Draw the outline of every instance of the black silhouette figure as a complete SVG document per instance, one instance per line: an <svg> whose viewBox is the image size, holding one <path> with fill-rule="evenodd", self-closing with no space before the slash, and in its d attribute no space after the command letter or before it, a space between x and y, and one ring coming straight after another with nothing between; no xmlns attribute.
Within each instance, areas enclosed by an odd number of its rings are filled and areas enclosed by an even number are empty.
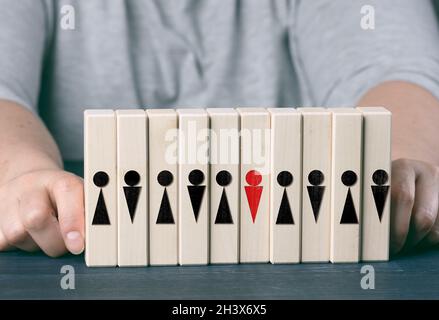
<svg viewBox="0 0 439 320"><path fill-rule="evenodd" d="M316 224L317 223L320 211L320 208L324 193L325 187L320 185L324 182L324 175L321 171L317 170L312 170L308 176L308 180L311 186L307 186L307 189L311 204L315 220Z"/></svg>
<svg viewBox="0 0 439 320"><path fill-rule="evenodd" d="M215 224L233 224L233 220L230 209L225 189L225 187L229 185L232 181L232 177L230 173L225 170L221 170L223 171L218 172L216 176L216 181L219 185L223 187L223 189L215 221Z"/></svg>
<svg viewBox="0 0 439 320"><path fill-rule="evenodd" d="M348 187L348 191L346 199L341 218L340 224L358 224L358 220L357 215L353 201L350 188L352 186L357 182L357 175L353 171L349 170L342 174L341 180L344 185Z"/></svg>
<svg viewBox="0 0 439 320"><path fill-rule="evenodd" d="M95 211L92 222L92 225L111 225L110 221L102 189L104 187L108 184L109 180L108 174L102 171L98 171L93 177L93 182L96 186L100 188L100 190L96 208Z"/></svg>
<svg viewBox="0 0 439 320"><path fill-rule="evenodd" d="M141 186L136 186L140 181L140 177L139 173L133 170L130 170L125 174L124 179L125 183L129 186L124 186L123 188L128 209L131 220L133 223L141 190Z"/></svg>
<svg viewBox="0 0 439 320"><path fill-rule="evenodd" d="M373 172L372 179L376 186L371 186L375 204L380 222L381 222L384 208L388 194L389 186L385 185L388 181L388 175L386 171L380 169Z"/></svg>
<svg viewBox="0 0 439 320"><path fill-rule="evenodd" d="M277 217L276 224L294 224L294 221L286 189L286 187L290 186L293 181L293 177L291 173L287 171L283 171L278 174L277 178L277 182L278 182L280 186L284 187L283 195Z"/></svg>
<svg viewBox="0 0 439 320"><path fill-rule="evenodd" d="M157 179L159 184L164 187L164 191L161 202L157 219L155 224L175 224L174 220L170 202L168 197L167 188L173 181L173 176L171 172L166 170L163 170L158 174Z"/></svg>
<svg viewBox="0 0 439 320"><path fill-rule="evenodd" d="M191 185L187 186L195 218L196 221L198 221L199 212L201 205L206 186L200 185L204 180L204 173L200 170L196 169L191 171L188 178Z"/></svg>

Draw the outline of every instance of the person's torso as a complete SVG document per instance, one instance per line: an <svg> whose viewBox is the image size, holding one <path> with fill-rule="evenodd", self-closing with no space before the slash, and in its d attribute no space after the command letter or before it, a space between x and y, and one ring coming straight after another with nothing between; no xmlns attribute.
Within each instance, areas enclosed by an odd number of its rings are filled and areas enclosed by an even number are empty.
<svg viewBox="0 0 439 320"><path fill-rule="evenodd" d="M65 1L56 2L54 11L53 37L45 67L39 109L56 139L65 159L82 159L82 111L88 108L113 108L222 107L255 106L271 107L282 106L293 106L299 103L297 83L290 52L288 32L292 22L290 3L283 1L241 1L237 0L215 1L186 0L182 1L107 1L103 0L85 1ZM70 3L75 10L75 30L63 30L60 25L61 7Z"/></svg>

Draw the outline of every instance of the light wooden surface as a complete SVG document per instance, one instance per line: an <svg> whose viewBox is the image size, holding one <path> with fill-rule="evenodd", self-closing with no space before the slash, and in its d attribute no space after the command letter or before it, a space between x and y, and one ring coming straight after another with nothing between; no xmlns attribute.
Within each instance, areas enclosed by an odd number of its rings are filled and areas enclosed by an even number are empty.
<svg viewBox="0 0 439 320"><path fill-rule="evenodd" d="M178 263L178 239L177 235L178 215L177 207L178 195L177 189L178 181L177 163L178 157L178 125L176 112L172 109L147 109L149 124L149 177L150 193L149 206L150 218L149 222L150 232L150 265L174 265ZM171 210L174 223L157 223L160 206L164 196L165 187L159 184L158 179L158 174L164 171L169 171L172 176L172 182L166 186L166 190Z"/></svg>
<svg viewBox="0 0 439 320"><path fill-rule="evenodd" d="M302 177L302 254L301 260L304 262L324 262L329 261L330 237L330 199L331 177L331 115L329 111L322 108L299 108L298 110L302 113L303 119L303 134L302 157L303 168ZM317 222L314 216L307 187L312 187L308 179L309 174L314 170L318 170L322 172L323 176L323 181L319 186L324 187L323 196L321 202Z"/></svg>
<svg viewBox="0 0 439 320"><path fill-rule="evenodd" d="M88 266L117 266L117 193L116 188L117 184L116 165L116 119L113 110L89 110L84 112L84 160L85 158L84 168L85 220L86 232L85 236L86 242L85 259ZM102 189L103 196L107 210L110 223L109 225L92 225L92 223L101 189L93 183L93 176L100 171L105 172L109 178L108 182Z"/></svg>
<svg viewBox="0 0 439 320"><path fill-rule="evenodd" d="M239 115L234 109L224 108L212 108L207 110L210 117L210 122L211 134L210 141L211 145L210 149L211 153L210 178L210 263L238 263L239 259L239 229L240 191L240 168L239 161L240 149L239 126ZM218 210L224 192L230 212L232 223L216 223ZM217 183L217 175L227 175L224 171L229 172L231 179L227 185L222 186Z"/></svg>
<svg viewBox="0 0 439 320"><path fill-rule="evenodd" d="M331 236L330 259L332 263L345 262L359 262L360 231L361 217L360 211L361 209L360 202L361 188L362 184L361 179L362 146L362 115L358 110L350 108L336 108L331 109L332 115L332 165L331 212ZM347 198L349 188L351 193L356 215L357 223L341 223L342 215ZM347 171L353 171L356 176L356 182L349 187L342 183L342 175Z"/></svg>
<svg viewBox="0 0 439 320"><path fill-rule="evenodd" d="M302 117L299 111L292 108L270 108L269 110L271 117L271 161L270 190L270 261L273 263L299 263L301 254L301 230L302 170ZM292 221L285 223L278 221L281 204L285 192L291 212ZM292 182L286 181L289 178L288 174L291 174ZM283 186L279 184L278 178L281 179Z"/></svg>
<svg viewBox="0 0 439 320"><path fill-rule="evenodd" d="M240 247L240 260L242 263L257 262L269 262L269 173L270 165L269 161L270 149L270 138L269 134L270 122L270 116L267 110L262 108L238 108L241 118L241 210ZM255 221L253 221L245 189L249 185L246 180L246 176L250 170L256 170L261 174L262 178L257 187L262 187L262 191Z"/></svg>
<svg viewBox="0 0 439 320"><path fill-rule="evenodd" d="M208 228L209 224L209 209L208 200L209 195L208 184L209 180L208 159L208 150L209 144L208 135L209 121L207 113L204 109L178 109L179 125L179 162L178 166L179 170L179 200L178 204L179 224L179 262L181 265L208 264L209 238ZM203 173L203 178L198 187L205 186L197 220L195 218L194 212L189 194L189 186L194 186L189 180L189 175L194 170L199 170Z"/></svg>
<svg viewBox="0 0 439 320"><path fill-rule="evenodd" d="M361 260L366 261L386 261L389 257L390 210L390 199L391 191L390 187L391 175L391 113L384 108L378 107L365 107L357 109L363 113L363 167L362 232L361 237L362 241ZM380 221L371 187L377 185L373 180L373 176L376 170L384 170L387 174L387 182L382 186L388 186L387 196Z"/></svg>
<svg viewBox="0 0 439 320"><path fill-rule="evenodd" d="M146 266L148 263L148 250L149 246L148 239L148 175L147 164L149 158L147 144L147 120L145 110L136 109L130 110L116 110L117 126L117 181L118 203L118 266ZM140 188L136 206L134 212L133 220L131 217L128 206L128 200L135 202L135 198L131 199L126 197L124 190L134 190L131 188ZM140 176L139 182L132 185L130 181L127 182L126 175L135 172Z"/></svg>

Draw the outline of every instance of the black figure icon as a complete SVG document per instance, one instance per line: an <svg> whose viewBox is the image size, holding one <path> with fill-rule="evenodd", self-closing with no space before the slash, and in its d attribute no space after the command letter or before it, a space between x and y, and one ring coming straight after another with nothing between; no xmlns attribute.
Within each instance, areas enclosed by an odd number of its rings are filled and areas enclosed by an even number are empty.
<svg viewBox="0 0 439 320"><path fill-rule="evenodd" d="M385 185L388 181L388 175L386 171L379 169L374 172L372 176L372 180L377 185L371 187L374 199L375 204L380 222L382 218L383 212L387 197L389 188L389 185Z"/></svg>
<svg viewBox="0 0 439 320"><path fill-rule="evenodd" d="M350 187L354 185L357 181L357 176L352 170L347 170L341 175L341 180L344 185L348 187L348 191L341 218L340 224L358 224L358 220L357 215L352 197Z"/></svg>
<svg viewBox="0 0 439 320"><path fill-rule="evenodd" d="M128 209L131 220L133 223L141 190L141 186L136 186L140 181L140 177L139 173L133 170L129 170L124 176L124 181L129 186L124 186L123 188Z"/></svg>
<svg viewBox="0 0 439 320"><path fill-rule="evenodd" d="M205 177L203 171L196 169L190 172L188 177L189 181L192 185L187 186L190 198L191 203L196 221L198 221L198 217L206 186L200 184L203 183Z"/></svg>
<svg viewBox="0 0 439 320"><path fill-rule="evenodd" d="M233 220L230 209L229 204L226 193L225 188L227 186L231 183L232 177L230 173L226 170L222 170L217 173L216 177L216 181L219 185L223 187L223 189L215 220L215 224L233 224Z"/></svg>
<svg viewBox="0 0 439 320"><path fill-rule="evenodd" d="M95 173L93 177L93 182L96 186L100 188L100 190L96 208L95 211L92 222L92 225L110 225L110 221L102 189L104 187L108 184L109 178L108 174L102 171L98 171L100 172Z"/></svg>
<svg viewBox="0 0 439 320"><path fill-rule="evenodd" d="M307 186L307 189L311 204L315 220L316 224L317 223L320 211L320 208L324 193L325 187L320 185L324 182L324 175L321 171L317 170L312 170L308 176L308 180L311 186Z"/></svg>
<svg viewBox="0 0 439 320"><path fill-rule="evenodd" d="M283 171L278 174L277 178L277 182L278 182L280 186L284 187L283 195L277 217L276 224L294 224L294 221L287 193L286 188L291 185L293 181L293 177L291 173L287 171Z"/></svg>
<svg viewBox="0 0 439 320"><path fill-rule="evenodd" d="M162 170L157 176L157 180L160 185L164 187L164 191L161 202L157 219L155 224L175 224L172 211L166 187L170 186L173 181L173 176L171 172L166 170Z"/></svg>

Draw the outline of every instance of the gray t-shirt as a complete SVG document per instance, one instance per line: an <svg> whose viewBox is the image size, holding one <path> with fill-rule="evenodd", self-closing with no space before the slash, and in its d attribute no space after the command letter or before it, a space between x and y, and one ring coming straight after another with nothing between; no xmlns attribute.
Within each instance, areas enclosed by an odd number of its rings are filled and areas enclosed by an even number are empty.
<svg viewBox="0 0 439 320"><path fill-rule="evenodd" d="M439 96L439 38L433 8L428 0L309 0L305 1L269 0L91 0L0 0L0 98L12 100L40 113L57 141L65 158L71 160L82 159L82 111L87 108L207 107L266 106L351 106L371 87L388 80L404 80L419 84ZM360 11L365 4L375 8L375 29L364 30L360 23L364 14ZM75 30L63 30L62 23L64 5L71 5L75 11Z"/></svg>

